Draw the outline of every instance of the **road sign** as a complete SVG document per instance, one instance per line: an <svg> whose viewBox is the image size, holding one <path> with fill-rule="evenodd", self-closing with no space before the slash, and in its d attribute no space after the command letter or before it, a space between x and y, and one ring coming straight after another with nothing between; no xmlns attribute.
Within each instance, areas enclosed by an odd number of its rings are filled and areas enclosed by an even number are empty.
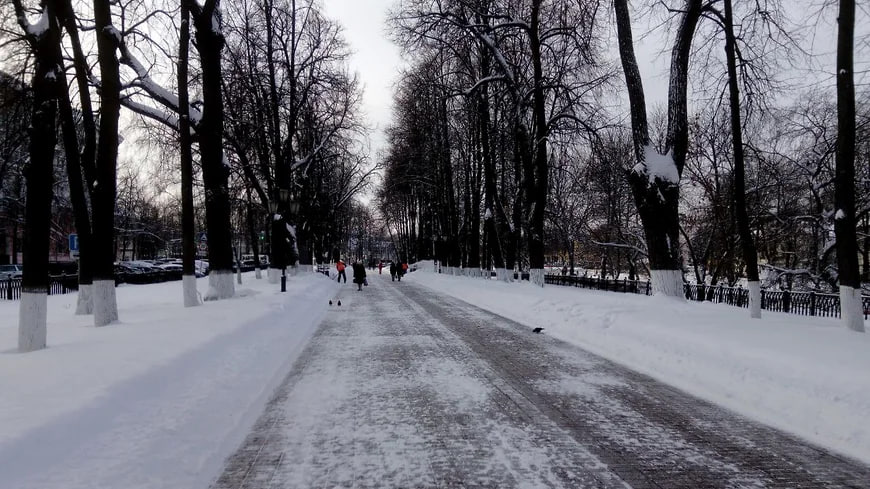
<svg viewBox="0 0 870 489"><path fill-rule="evenodd" d="M203 232L200 232L198 236L198 240L200 243L204 243L207 242L207 233Z"/></svg>
<svg viewBox="0 0 870 489"><path fill-rule="evenodd" d="M70 255L71 259L76 259L79 255L79 247L78 238L77 234L69 234L69 247Z"/></svg>

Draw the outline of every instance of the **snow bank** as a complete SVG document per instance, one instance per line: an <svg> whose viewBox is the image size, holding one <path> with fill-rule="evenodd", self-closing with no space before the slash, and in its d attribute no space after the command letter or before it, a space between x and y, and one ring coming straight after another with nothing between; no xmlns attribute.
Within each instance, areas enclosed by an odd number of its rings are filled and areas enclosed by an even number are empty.
<svg viewBox="0 0 870 489"><path fill-rule="evenodd" d="M312 273L289 281L286 295L266 281L255 281L249 276L235 298L186 309L183 305L181 282L117 288L121 321L103 328L93 328L89 316L75 316L76 294L48 298L48 349L22 355L14 351L17 334L17 302L3 302L0 306L0 488L120 488L206 487L218 473L225 458L238 446L321 319L336 284Z"/></svg>
<svg viewBox="0 0 870 489"><path fill-rule="evenodd" d="M652 297L551 286L543 289L527 283L513 284L464 280L423 271L410 275L409 279L532 327L545 327L544 333L566 341L744 415L866 462L870 462L870 425L866 422L870 407L870 335L848 332L837 319L812 318L767 312L762 320L748 318L747 310L718 304L675 301L665 297Z"/></svg>

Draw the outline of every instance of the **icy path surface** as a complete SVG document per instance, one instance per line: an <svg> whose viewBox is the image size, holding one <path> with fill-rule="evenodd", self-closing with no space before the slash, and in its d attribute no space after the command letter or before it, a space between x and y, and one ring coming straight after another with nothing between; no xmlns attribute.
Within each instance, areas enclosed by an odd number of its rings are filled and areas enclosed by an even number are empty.
<svg viewBox="0 0 870 489"><path fill-rule="evenodd" d="M870 468L745 419L555 339L530 333L528 328L409 282L395 283L376 275L364 292L342 285L342 307L334 306L249 435L213 487L223 489L343 487L364 488L524 487L537 488L632 488L870 487Z"/></svg>

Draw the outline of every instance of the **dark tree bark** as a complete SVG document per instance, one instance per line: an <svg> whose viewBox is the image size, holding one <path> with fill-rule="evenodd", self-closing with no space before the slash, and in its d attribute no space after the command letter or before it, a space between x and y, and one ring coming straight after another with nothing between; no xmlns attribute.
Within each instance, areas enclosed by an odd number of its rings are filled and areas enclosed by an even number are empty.
<svg viewBox="0 0 870 489"><path fill-rule="evenodd" d="M85 192L92 198L93 194L93 185L96 179L96 155L97 133L92 101L90 96L88 66L80 41L76 19L70 0L62 0L61 22L68 36L73 52L73 62L79 95L81 125L84 135L83 145L80 149L68 90L60 99L67 159L67 170L75 222L79 244L79 286L76 314L93 314L93 244L91 214Z"/></svg>
<svg viewBox="0 0 870 489"><path fill-rule="evenodd" d="M78 263L79 269L79 295L90 294L90 287L93 282L93 277L91 263L91 248L92 244L90 216L83 180L77 129L71 104L67 91L58 97L59 105L60 119L63 131L63 141L66 158L66 166L70 198L73 209L75 225L78 237L79 251ZM79 297L86 299L85 304L80 299L77 314L92 314L92 303L85 297Z"/></svg>
<svg viewBox="0 0 870 489"><path fill-rule="evenodd" d="M628 179L643 225L655 293L679 297L683 296L679 242L679 181L688 148L687 93L688 67L692 39L701 14L702 0L686 0L681 22L672 52L668 101L668 128L665 155L657 155L651 146L647 118L644 90L634 51L627 0L614 0L614 9L616 16L619 48L630 104L635 156L639 164L629 172ZM651 158L672 160L677 174L669 176L650 172Z"/></svg>
<svg viewBox="0 0 870 489"><path fill-rule="evenodd" d="M183 299L185 307L191 307L199 305L196 284L196 261L195 224L193 193L193 162L189 96L188 85L190 33L190 12L186 2L182 0L180 4L181 21L180 30L178 72L178 81L179 103L178 108L181 179L182 229L182 251Z"/></svg>
<svg viewBox="0 0 870 489"><path fill-rule="evenodd" d="M196 0L185 0L193 19L196 30L196 48L200 57L202 73L203 111L198 133L205 195L209 265L209 290L205 296L206 301L232 297L236 293L232 278L233 264L231 212L228 185L229 169L225 164L223 149L224 115L222 84L222 51L226 42L220 30L221 26L220 0L208 0L201 7Z"/></svg>
<svg viewBox="0 0 870 489"><path fill-rule="evenodd" d="M103 326L119 319L115 295L114 270L115 251L114 246L114 231L117 161L119 141L120 87L119 62L117 52L121 36L112 24L111 0L94 0L94 15L101 76L99 134L96 157L96 176L92 199L94 253L93 257L94 285L94 321L96 326Z"/></svg>
<svg viewBox="0 0 870 489"><path fill-rule="evenodd" d="M747 277L749 284L750 312L752 318L761 318L761 301L757 253L752 235L746 203L745 166L739 91L736 57L736 41L734 31L732 7L732 0L724 0L724 13L725 43L729 90L730 112L734 165L733 199L738 232L741 242Z"/></svg>
<svg viewBox="0 0 870 489"><path fill-rule="evenodd" d="M250 190L247 190L246 213L246 217L248 232L256 270L256 278L261 278L260 249L259 242L259 238L256 232L255 220L255 216L251 199Z"/></svg>
<svg viewBox="0 0 870 489"><path fill-rule="evenodd" d="M532 282L540 286L544 286L544 231L545 215L549 186L549 169L547 157L547 144L548 130L545 112L545 103L541 54L541 44L539 32L541 0L533 0L532 4L529 36L533 69L533 115L535 131L533 168L531 174L527 174L525 178L530 180L529 188L532 193L526 197L530 208L529 217L528 252L529 256L530 278Z"/></svg>
<svg viewBox="0 0 870 489"><path fill-rule="evenodd" d="M485 272L489 273L491 267L498 269L506 269L504 254L504 243L508 237L505 233L507 218L502 207L498 202L499 196L497 184L497 176L490 133L491 127L489 102L485 87L483 87L478 102L478 111L480 128L481 150L484 170L485 208L484 222L488 253L492 261L486 263Z"/></svg>
<svg viewBox="0 0 870 489"><path fill-rule="evenodd" d="M16 0L14 5L18 21L24 32L34 58L34 72L31 86L33 99L29 147L30 158L24 170L26 182L26 200L23 257L22 296L20 302L18 350L22 353L46 348L47 335L46 323L47 319L48 264L50 244L51 211L56 135L57 100L65 86L61 81L64 77L60 45L60 30L57 19L58 7L56 0L43 3L45 26L28 24L21 2Z"/></svg>
<svg viewBox="0 0 870 489"><path fill-rule="evenodd" d="M849 329L860 332L864 331L856 226L855 203L855 173L856 119L853 54L854 44L855 0L840 0L838 20L837 75L838 135L837 141L835 181L835 228L841 307L841 318Z"/></svg>

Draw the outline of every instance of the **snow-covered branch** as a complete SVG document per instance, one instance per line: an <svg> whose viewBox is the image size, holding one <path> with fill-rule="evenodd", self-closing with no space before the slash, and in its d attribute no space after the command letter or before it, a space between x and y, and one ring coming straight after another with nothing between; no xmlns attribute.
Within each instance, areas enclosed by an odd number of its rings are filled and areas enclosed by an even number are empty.
<svg viewBox="0 0 870 489"><path fill-rule="evenodd" d="M120 101L122 106L138 114L163 124L177 131L179 127L178 119L175 113L165 112L153 107L136 102L129 97L122 97Z"/></svg>
<svg viewBox="0 0 870 489"><path fill-rule="evenodd" d="M149 72L129 50L126 44L122 42L119 47L121 53L120 62L134 71L136 78L128 84L128 87L135 87L144 90L151 99L174 113L179 113L179 98L161 86L152 79ZM122 101L126 107L150 118L166 123L164 116L154 117L155 114L161 114L155 109L151 109L144 114L143 109L150 109L147 106L130 101L129 103ZM196 132L202 117L201 112L194 107L190 107L189 111L192 131ZM177 117L171 116L175 123L169 125L177 130Z"/></svg>
<svg viewBox="0 0 870 489"><path fill-rule="evenodd" d="M629 249L635 251L643 256L647 256L647 252L644 250L634 245L625 244L621 243L601 242L596 241L592 240L593 244L600 246L616 248Z"/></svg>

